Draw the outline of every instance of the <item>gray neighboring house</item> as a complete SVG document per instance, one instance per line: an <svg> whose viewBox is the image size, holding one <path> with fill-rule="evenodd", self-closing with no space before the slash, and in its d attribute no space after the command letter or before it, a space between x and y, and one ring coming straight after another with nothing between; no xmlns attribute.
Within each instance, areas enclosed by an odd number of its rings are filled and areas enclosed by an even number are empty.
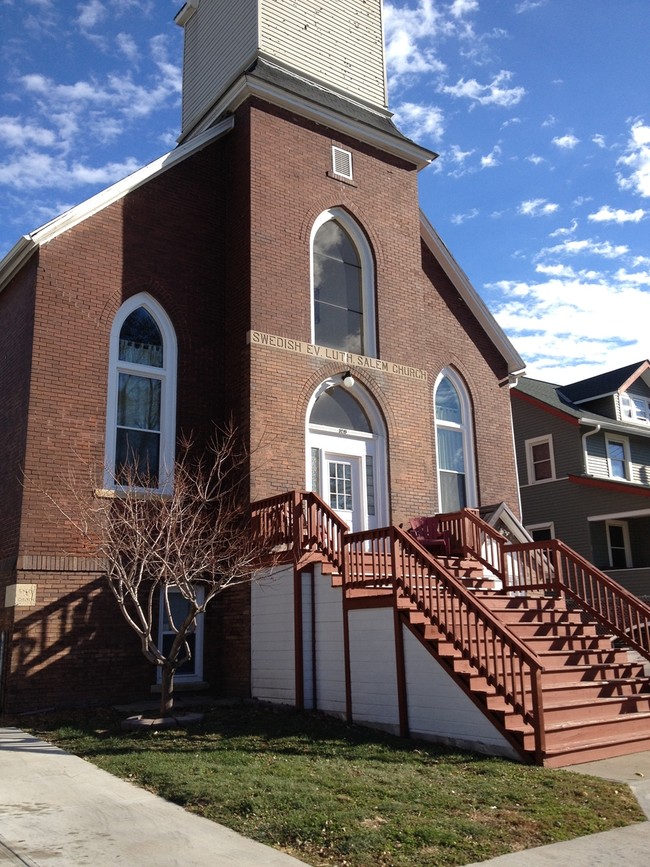
<svg viewBox="0 0 650 867"><path fill-rule="evenodd" d="M512 406L524 525L535 540L558 538L636 595L648 600L650 596L650 363L648 360L563 386L522 376L512 392Z"/></svg>

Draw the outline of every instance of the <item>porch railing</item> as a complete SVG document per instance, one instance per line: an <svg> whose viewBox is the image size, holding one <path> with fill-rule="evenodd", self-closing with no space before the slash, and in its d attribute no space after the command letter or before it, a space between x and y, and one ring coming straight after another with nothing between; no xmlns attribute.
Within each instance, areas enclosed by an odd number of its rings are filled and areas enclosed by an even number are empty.
<svg viewBox="0 0 650 867"><path fill-rule="evenodd" d="M480 518L476 510L469 510L439 517L441 526L450 532L454 549L477 559L501 580L505 591L536 591L569 597L597 619L600 623L650 660L650 607L559 540L524 543L511 543Z"/></svg>
<svg viewBox="0 0 650 867"><path fill-rule="evenodd" d="M484 679L523 722L532 726L535 733L535 749L539 756L545 749L541 681L542 665L539 659L468 589L404 531L394 526L351 534L345 523L314 492L291 492L252 504L254 527L274 533L273 539L293 548L295 562L299 563L311 554L317 553L338 568L346 595L354 591L393 591L396 606L400 596L406 597L437 629L441 640L453 648L452 654L466 660L475 675Z"/></svg>

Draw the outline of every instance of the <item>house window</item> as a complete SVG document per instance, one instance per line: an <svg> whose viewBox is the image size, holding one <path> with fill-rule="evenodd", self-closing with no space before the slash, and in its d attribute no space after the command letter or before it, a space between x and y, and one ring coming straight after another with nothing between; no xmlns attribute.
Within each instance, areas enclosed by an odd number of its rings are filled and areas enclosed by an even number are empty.
<svg viewBox="0 0 650 867"><path fill-rule="evenodd" d="M126 301L116 315L111 333L109 367L105 471L105 488L124 486L136 479L138 487L160 490L167 490L171 484L174 457L175 415L176 340L170 321L162 309L150 296L143 293Z"/></svg>
<svg viewBox="0 0 650 867"><path fill-rule="evenodd" d="M374 267L368 242L357 223L343 209L333 209L319 216L312 231L312 302L313 342L320 345L371 356L376 354L374 299Z"/></svg>
<svg viewBox="0 0 650 867"><path fill-rule="evenodd" d="M545 523L527 526L526 528L530 535L533 541L538 542L547 541L555 538L554 524L552 522L548 523Z"/></svg>
<svg viewBox="0 0 650 867"><path fill-rule="evenodd" d="M626 521L606 521L606 527L610 569L618 569L631 568L632 564L629 535L629 529Z"/></svg>
<svg viewBox="0 0 650 867"><path fill-rule="evenodd" d="M622 419L644 424L650 424L650 401L645 397L623 393L621 396Z"/></svg>
<svg viewBox="0 0 650 867"><path fill-rule="evenodd" d="M551 481L555 479L555 475L554 458L552 436L550 435L525 441L528 477L529 484Z"/></svg>
<svg viewBox="0 0 650 867"><path fill-rule="evenodd" d="M459 376L454 371L446 370L439 376L435 391L435 423L439 502L440 512L453 512L466 507L476 505L476 493L471 408L468 394Z"/></svg>
<svg viewBox="0 0 650 867"><path fill-rule="evenodd" d="M168 606L165 602L165 593L161 591L160 598L159 625L159 648L166 657L170 652L178 630L189 613L189 603L179 590L173 587L168 587L167 592ZM203 626L204 616L200 613L196 618L195 624L186 634L187 643L191 657L182 664L176 671L175 679L182 681L201 681L203 676ZM204 594L203 587L195 590L199 604L203 604ZM161 671L158 670L158 681L161 681ZM184 655L183 648L180 656Z"/></svg>
<svg viewBox="0 0 650 867"><path fill-rule="evenodd" d="M610 436L606 436L606 448L608 468L608 473L611 478L626 480L629 478L628 471L628 465L629 461L627 440Z"/></svg>

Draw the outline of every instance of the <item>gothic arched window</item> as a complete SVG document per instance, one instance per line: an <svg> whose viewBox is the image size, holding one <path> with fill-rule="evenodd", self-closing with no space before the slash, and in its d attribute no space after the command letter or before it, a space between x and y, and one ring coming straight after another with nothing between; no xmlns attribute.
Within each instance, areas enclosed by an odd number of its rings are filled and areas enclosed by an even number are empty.
<svg viewBox="0 0 650 867"><path fill-rule="evenodd" d="M110 488L131 485L157 490L168 490L172 484L175 441L176 343L172 325L161 307L149 296L143 293L126 301L116 315L111 333L108 389L105 485Z"/></svg>
<svg viewBox="0 0 650 867"><path fill-rule="evenodd" d="M313 343L354 353L372 356L376 354L374 299L374 268L368 243L358 224L343 210L333 209L320 215L314 226L312 234L312 295Z"/></svg>
<svg viewBox="0 0 650 867"><path fill-rule="evenodd" d="M460 378L454 371L446 370L439 376L435 390L435 422L439 503L439 509L443 512L453 512L465 507L472 507L477 504L471 409L468 393Z"/></svg>

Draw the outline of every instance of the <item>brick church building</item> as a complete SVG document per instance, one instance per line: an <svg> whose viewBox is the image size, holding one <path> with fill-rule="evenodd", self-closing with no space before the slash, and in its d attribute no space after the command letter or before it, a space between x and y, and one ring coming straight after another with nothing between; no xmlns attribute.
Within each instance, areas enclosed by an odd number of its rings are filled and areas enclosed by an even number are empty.
<svg viewBox="0 0 650 867"><path fill-rule="evenodd" d="M335 0L297 4L265 0L188 0L175 18L185 33L181 135L176 149L20 240L0 264L0 431L4 458L0 465L0 705L6 712L141 697L154 687L155 677L104 584L100 565L84 558L76 537L44 497L79 462L107 468L104 486L109 488L128 448L158 466L161 486L181 432L206 437L214 424L233 418L249 443L265 443L265 456L251 478L251 502L292 491L314 491L352 531L372 531L406 522L411 516L498 507L517 523L518 494L508 387L524 365L417 204L417 178L436 155L400 134L387 109L381 0ZM351 712L351 622L338 620L325 639L345 656L336 678L317 673L317 616L305 614L319 593L341 593L328 568L310 558L300 573L290 564L270 579L220 595L197 629L195 658L178 681L220 694L240 695L317 707L405 731L404 698L378 701L390 711ZM463 737L508 752L511 740L473 723ZM429 734L452 735L461 709L449 698L450 721ZM380 679L404 650L397 647L382 664ZM477 702L464 695L467 719L475 719ZM394 643L379 641L379 659ZM371 616L384 617L380 602Z"/></svg>

